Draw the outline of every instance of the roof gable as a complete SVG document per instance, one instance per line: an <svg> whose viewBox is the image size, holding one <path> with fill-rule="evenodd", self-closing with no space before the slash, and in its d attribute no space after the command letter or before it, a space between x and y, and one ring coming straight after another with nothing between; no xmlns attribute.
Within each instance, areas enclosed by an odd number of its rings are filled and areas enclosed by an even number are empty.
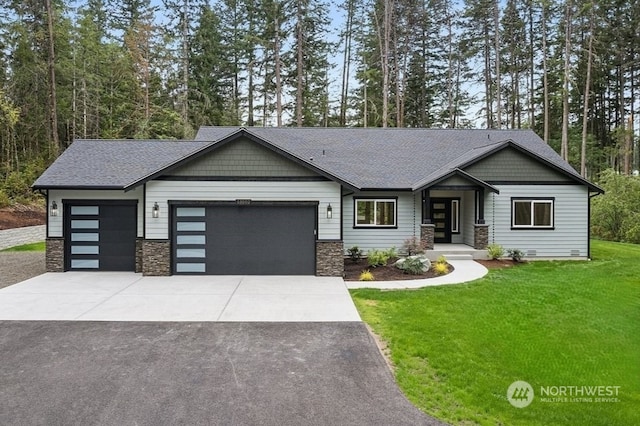
<svg viewBox="0 0 640 426"><path fill-rule="evenodd" d="M506 144L501 148L475 160L464 168L465 171L484 181L505 183L508 182L565 182L569 183L575 181L564 173L559 171L555 168L543 163L540 159L521 150L515 148L513 144Z"/></svg>
<svg viewBox="0 0 640 426"><path fill-rule="evenodd" d="M268 177L272 178L281 177L286 178L319 176L315 172L245 137L240 137L231 143L226 143L218 149L210 151L167 173L172 176L200 176L229 178L234 177Z"/></svg>

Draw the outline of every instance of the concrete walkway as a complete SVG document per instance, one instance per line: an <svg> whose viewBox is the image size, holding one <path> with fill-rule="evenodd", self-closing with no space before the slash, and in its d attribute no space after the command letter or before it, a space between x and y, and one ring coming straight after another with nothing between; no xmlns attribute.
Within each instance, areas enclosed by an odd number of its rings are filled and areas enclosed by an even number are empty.
<svg viewBox="0 0 640 426"><path fill-rule="evenodd" d="M44 241L46 236L46 225L39 225L37 226L23 227L4 230L0 230L0 250L16 246L21 245Z"/></svg>
<svg viewBox="0 0 640 426"><path fill-rule="evenodd" d="M378 282L374 281L365 282L357 281L347 281L346 284L349 289L367 288L388 289L414 289L423 287L463 283L475 280L483 277L489 272L484 266L472 260L450 260L448 261L455 269L452 273L439 277L426 279L410 280L388 281L382 281Z"/></svg>
<svg viewBox="0 0 640 426"><path fill-rule="evenodd" d="M47 273L0 290L0 320L65 320L94 321L237 321L292 322L319 321L336 322L361 320L342 278L305 276L192 276L144 277L140 274L124 272L67 272L63 273Z"/></svg>

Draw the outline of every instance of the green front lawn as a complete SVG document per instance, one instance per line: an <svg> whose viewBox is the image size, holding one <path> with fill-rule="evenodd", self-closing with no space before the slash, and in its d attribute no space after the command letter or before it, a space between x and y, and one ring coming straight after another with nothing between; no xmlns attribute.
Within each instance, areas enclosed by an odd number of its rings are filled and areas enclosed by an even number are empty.
<svg viewBox="0 0 640 426"><path fill-rule="evenodd" d="M12 247L1 251L8 252L13 252L36 251L45 251L45 242L43 241L44 242L39 242Z"/></svg>
<svg viewBox="0 0 640 426"><path fill-rule="evenodd" d="M388 343L398 384L411 401L427 413L452 424L609 425L640 424L640 246L597 241L592 241L593 261L535 262L509 269L491 270L487 277L470 284L426 288L415 291L352 290L352 295L363 319ZM569 398L569 402L545 402L540 399L540 388L551 386L619 386L617 402L597 402L594 396L589 403ZM507 401L506 390L515 380L524 380L532 385L536 397L527 408L515 408Z"/></svg>

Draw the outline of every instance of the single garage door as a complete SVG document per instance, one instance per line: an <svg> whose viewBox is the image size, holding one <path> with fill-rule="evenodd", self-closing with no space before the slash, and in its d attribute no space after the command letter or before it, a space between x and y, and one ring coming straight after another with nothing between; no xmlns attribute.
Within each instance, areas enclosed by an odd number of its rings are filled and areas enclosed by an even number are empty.
<svg viewBox="0 0 640 426"><path fill-rule="evenodd" d="M315 275L316 204L258 204L254 203L245 205L233 203L202 206L174 206L172 210L173 220L173 234L172 238L174 273L196 273L216 275Z"/></svg>
<svg viewBox="0 0 640 426"><path fill-rule="evenodd" d="M83 200L82 204L71 202L65 202L65 270L74 270L131 271L135 271L135 244L137 232L137 206L135 201L91 202L87 205Z"/></svg>

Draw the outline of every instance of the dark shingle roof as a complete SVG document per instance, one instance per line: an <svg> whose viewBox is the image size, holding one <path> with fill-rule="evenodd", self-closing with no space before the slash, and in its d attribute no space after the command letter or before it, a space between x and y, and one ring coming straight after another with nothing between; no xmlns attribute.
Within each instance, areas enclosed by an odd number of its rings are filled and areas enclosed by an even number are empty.
<svg viewBox="0 0 640 426"><path fill-rule="evenodd" d="M359 189L417 189L469 162L508 143L512 143L589 186L597 188L582 179L578 173L532 131L526 130L469 130L455 129L339 128L201 127L194 141L120 140L80 140L73 143L34 183L34 188L69 188L73 187L130 188L201 152L207 152L237 135L246 135L313 167L336 179Z"/></svg>

